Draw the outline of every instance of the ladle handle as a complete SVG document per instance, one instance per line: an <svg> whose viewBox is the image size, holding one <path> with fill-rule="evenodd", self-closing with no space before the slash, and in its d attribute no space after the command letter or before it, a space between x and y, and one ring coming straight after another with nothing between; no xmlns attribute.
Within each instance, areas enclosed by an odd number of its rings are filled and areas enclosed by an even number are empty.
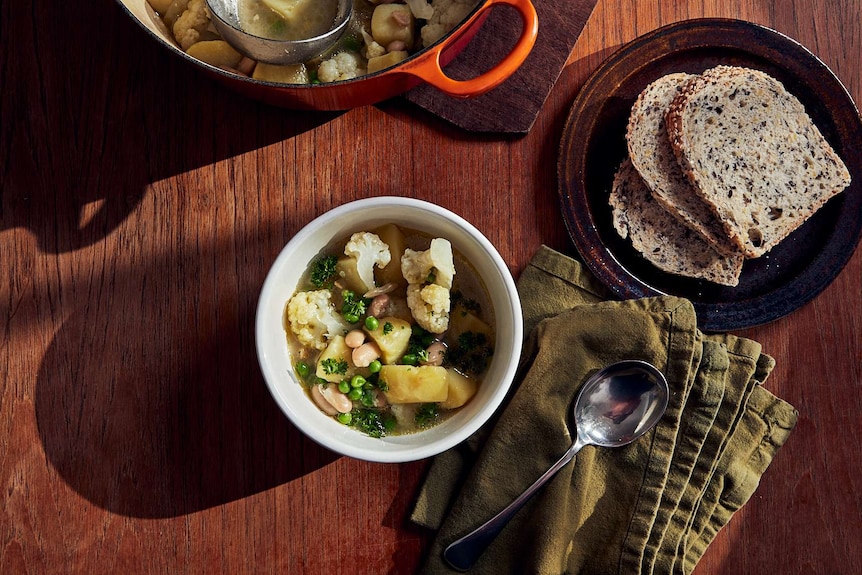
<svg viewBox="0 0 862 575"><path fill-rule="evenodd" d="M496 537L515 514L529 501L531 497L563 467L572 460L577 453L586 443L579 439L568 449L566 453L517 498L493 517L470 533L451 543L444 551L443 556L446 562L454 569L461 571L466 571L471 568L488 546Z"/></svg>

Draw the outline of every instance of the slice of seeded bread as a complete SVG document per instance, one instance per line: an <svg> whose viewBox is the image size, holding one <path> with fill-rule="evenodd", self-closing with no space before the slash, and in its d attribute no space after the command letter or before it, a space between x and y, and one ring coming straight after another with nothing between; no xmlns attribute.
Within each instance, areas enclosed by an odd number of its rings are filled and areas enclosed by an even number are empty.
<svg viewBox="0 0 862 575"><path fill-rule="evenodd" d="M748 257L759 257L777 244L850 183L850 175L845 165L825 140L799 101L785 90L781 83L763 72L740 67L721 66L708 70L687 84L670 106L666 119L667 130L678 162L698 193L709 203L722 221L728 234Z"/></svg>
<svg viewBox="0 0 862 575"><path fill-rule="evenodd" d="M696 77L685 73L674 73L663 76L646 87L640 94L632 108L627 128L626 139L630 159L657 201L684 224L700 234L720 252L726 255L736 255L740 250L726 233L724 226L710 206L692 187L676 159L665 125L665 115L671 103L686 84Z"/></svg>
<svg viewBox="0 0 862 575"><path fill-rule="evenodd" d="M668 273L706 280L728 286L737 286L744 258L740 255L728 257L720 254L701 236L683 224L657 203L630 160L626 158L619 168L615 176L609 200L613 213L613 225L622 238L630 238L635 249L656 267Z"/></svg>

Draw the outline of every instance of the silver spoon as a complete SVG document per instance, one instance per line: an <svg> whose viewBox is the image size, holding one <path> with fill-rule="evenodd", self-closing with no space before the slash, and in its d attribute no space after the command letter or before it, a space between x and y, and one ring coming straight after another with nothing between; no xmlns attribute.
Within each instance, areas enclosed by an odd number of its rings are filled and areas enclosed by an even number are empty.
<svg viewBox="0 0 862 575"><path fill-rule="evenodd" d="M492 518L472 532L450 544L444 551L444 558L451 567L460 571L468 570L508 522L532 496L540 488L574 457L583 446L619 447L631 443L648 431L658 422L666 410L669 394L666 378L656 367L644 361L628 360L609 365L592 376L582 385L573 405L573 415L577 431L576 440L563 456L516 499Z"/></svg>
<svg viewBox="0 0 862 575"><path fill-rule="evenodd" d="M303 63L321 54L336 43L345 31L349 23L353 9L353 0L337 0L338 4L336 15L330 30L315 37L299 40L279 40L261 37L247 32L241 26L238 7L239 0L207 0L207 4L213 17L212 21L222 38L237 50L252 59L263 62L282 65Z"/></svg>

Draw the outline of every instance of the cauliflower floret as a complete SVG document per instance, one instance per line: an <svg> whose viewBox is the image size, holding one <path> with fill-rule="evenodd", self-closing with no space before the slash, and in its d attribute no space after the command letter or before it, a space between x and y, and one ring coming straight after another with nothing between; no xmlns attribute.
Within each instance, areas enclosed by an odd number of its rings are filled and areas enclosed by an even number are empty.
<svg viewBox="0 0 862 575"><path fill-rule="evenodd" d="M322 62L318 68L318 79L322 82L332 82L342 80L348 80L365 74L366 72L362 65L362 60L360 54L350 51L343 51L336 54L329 59Z"/></svg>
<svg viewBox="0 0 862 575"><path fill-rule="evenodd" d="M348 326L337 312L335 306L332 302L332 293L327 288L322 290L298 292L289 300L287 308L288 321L291 329L301 344L320 350L326 349L327 340L336 335L342 335L348 330Z"/></svg>
<svg viewBox="0 0 862 575"><path fill-rule="evenodd" d="M365 57L369 60L373 58L385 55L387 52L386 48L377 43L369 33L363 28L361 31L365 46Z"/></svg>
<svg viewBox="0 0 862 575"><path fill-rule="evenodd" d="M184 51L186 50L201 39L201 35L209 26L211 22L209 12L206 4L206 0L190 0L186 9L177 19L173 26L174 37L180 45Z"/></svg>
<svg viewBox="0 0 862 575"><path fill-rule="evenodd" d="M379 236L370 232L359 232L353 234L345 246L344 254L355 259L358 274L365 287L366 291L373 289L375 285L373 269L375 265L379 268L383 268L390 263L391 257L389 246L381 240Z"/></svg>
<svg viewBox="0 0 862 575"><path fill-rule="evenodd" d="M429 4L427 0L404 0L409 7L415 18L427 20L431 18L434 12L434 8Z"/></svg>
<svg viewBox="0 0 862 575"><path fill-rule="evenodd" d="M455 273L451 244L448 240L441 238L436 238L431 241L429 249L423 252L415 251L409 248L405 249L401 262L402 274L409 284L433 283L450 290Z"/></svg>
<svg viewBox="0 0 862 575"><path fill-rule="evenodd" d="M433 13L422 28L420 32L422 39L423 46L428 47L446 34L467 17L469 13L477 4L477 0L432 0L431 5L433 9Z"/></svg>
<svg viewBox="0 0 862 575"><path fill-rule="evenodd" d="M409 284L407 290L407 302L414 319L421 327L429 332L439 334L444 332L449 328L450 294L448 289L436 284L431 284L424 286L417 284Z"/></svg>

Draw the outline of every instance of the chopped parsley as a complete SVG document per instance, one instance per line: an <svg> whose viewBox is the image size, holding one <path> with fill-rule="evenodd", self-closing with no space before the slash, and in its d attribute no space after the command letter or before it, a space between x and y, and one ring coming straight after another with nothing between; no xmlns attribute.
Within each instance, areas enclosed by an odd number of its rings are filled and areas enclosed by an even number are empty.
<svg viewBox="0 0 862 575"><path fill-rule="evenodd" d="M276 17L271 22L270 30L273 36L279 38L285 33L286 25L285 21L283 19Z"/></svg>
<svg viewBox="0 0 862 575"><path fill-rule="evenodd" d="M343 304L342 309L342 314L346 321L350 323L357 323L366 312L369 300L362 298L358 298L351 290L344 290L342 293Z"/></svg>
<svg viewBox="0 0 862 575"><path fill-rule="evenodd" d="M391 417L384 418L381 412L377 410L368 408L355 408L351 413L351 417L349 425L356 428L371 437L379 438L384 436L395 427L395 419Z"/></svg>
<svg viewBox="0 0 862 575"><path fill-rule="evenodd" d="M394 327L392 323L387 321L384 325L383 328L383 335L387 335L391 333L393 331Z"/></svg>
<svg viewBox="0 0 862 575"><path fill-rule="evenodd" d="M469 298L465 298L460 290L451 293L451 302L453 308L457 306L462 308L461 314L466 316L466 312L471 312L477 315L481 315L481 305L475 300Z"/></svg>
<svg viewBox="0 0 862 575"><path fill-rule="evenodd" d="M346 36L343 40L342 46L346 49L352 51L357 52L363 47L363 43L355 36Z"/></svg>
<svg viewBox="0 0 862 575"><path fill-rule="evenodd" d="M467 352L472 351L478 347L484 345L487 341L485 334L468 331L459 335L458 344L461 349Z"/></svg>
<svg viewBox="0 0 862 575"><path fill-rule="evenodd" d="M344 360L338 360L334 358L327 358L321 362L321 365L325 374L332 374L345 375L348 368L348 363Z"/></svg>
<svg viewBox="0 0 862 575"><path fill-rule="evenodd" d="M376 395L371 389L363 389L362 394L359 401L364 406L369 408L374 406L374 402Z"/></svg>
<svg viewBox="0 0 862 575"><path fill-rule="evenodd" d="M458 336L457 344L448 349L446 355L446 361L455 368L467 374L479 375L486 369L489 360L493 355L493 348L484 333L467 331Z"/></svg>
<svg viewBox="0 0 862 575"><path fill-rule="evenodd" d="M439 416L439 406L435 403L424 403L417 408L414 419L416 424L420 427L427 427L433 424Z"/></svg>
<svg viewBox="0 0 862 575"><path fill-rule="evenodd" d="M310 274L310 282L316 287L321 288L332 284L336 275L336 270L337 258L333 255L328 255L320 258L314 262Z"/></svg>

